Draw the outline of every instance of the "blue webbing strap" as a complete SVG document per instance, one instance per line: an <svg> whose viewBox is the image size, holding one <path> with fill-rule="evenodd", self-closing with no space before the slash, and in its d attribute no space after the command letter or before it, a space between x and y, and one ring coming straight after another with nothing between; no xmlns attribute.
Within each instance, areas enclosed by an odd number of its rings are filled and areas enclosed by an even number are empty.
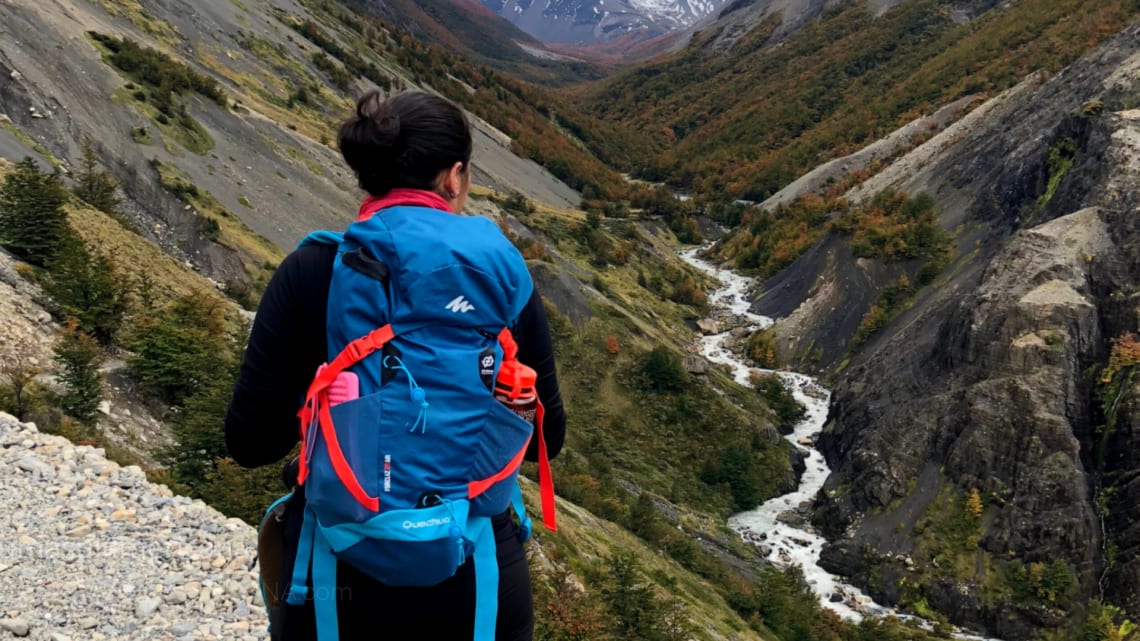
<svg viewBox="0 0 1140 641"><path fill-rule="evenodd" d="M476 602L474 628L474 641L494 641L497 615L498 611L499 571L495 538L490 518L478 517L469 521L468 534L474 544L475 584Z"/></svg>
<svg viewBox="0 0 1140 641"><path fill-rule="evenodd" d="M307 587L310 561L313 556L313 548L316 519L310 508L306 507L303 519L301 532L288 595L285 602L293 606L303 605L308 595Z"/></svg>
<svg viewBox="0 0 1140 641"><path fill-rule="evenodd" d="M336 581L337 561L328 542L319 528L315 533L314 540L312 563L313 594L317 636L318 641L339 641L337 611L338 590Z"/></svg>
<svg viewBox="0 0 1140 641"><path fill-rule="evenodd" d="M344 237L344 233L324 230L319 230L311 232L307 235L297 244L297 249L311 245L340 245Z"/></svg>
<svg viewBox="0 0 1140 641"><path fill-rule="evenodd" d="M528 541L531 536L533 528L531 519L526 515L526 511L520 484L516 483L512 493L511 504L520 522L520 531L519 535L520 541L524 542Z"/></svg>

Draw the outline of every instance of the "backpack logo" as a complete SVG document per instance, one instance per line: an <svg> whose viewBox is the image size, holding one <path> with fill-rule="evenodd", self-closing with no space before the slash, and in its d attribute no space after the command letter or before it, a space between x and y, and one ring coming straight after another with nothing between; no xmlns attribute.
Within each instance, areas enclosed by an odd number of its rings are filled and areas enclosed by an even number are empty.
<svg viewBox="0 0 1140 641"><path fill-rule="evenodd" d="M467 301L463 295L460 295L448 303L444 308L454 313L466 313L474 310L475 308L471 303Z"/></svg>

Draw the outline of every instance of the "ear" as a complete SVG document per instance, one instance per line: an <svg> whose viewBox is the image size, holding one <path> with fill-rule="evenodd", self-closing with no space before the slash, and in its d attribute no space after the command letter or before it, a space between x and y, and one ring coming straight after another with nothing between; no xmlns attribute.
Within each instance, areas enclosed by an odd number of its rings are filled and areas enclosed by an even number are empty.
<svg viewBox="0 0 1140 641"><path fill-rule="evenodd" d="M463 184L464 163L458 161L449 168L444 170L443 180L441 186L447 198L453 198L461 191Z"/></svg>

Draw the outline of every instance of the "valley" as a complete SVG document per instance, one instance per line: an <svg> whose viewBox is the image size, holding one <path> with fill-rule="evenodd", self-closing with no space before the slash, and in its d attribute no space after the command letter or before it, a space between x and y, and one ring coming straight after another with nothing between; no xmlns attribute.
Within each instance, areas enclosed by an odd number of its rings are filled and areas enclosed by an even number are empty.
<svg viewBox="0 0 1140 641"><path fill-rule="evenodd" d="M964 638L1135 641L1140 620L1140 5L1134 0L473 3L446 0L8 0L0 3L0 418L5 457L26 463L19 483L0 484L0 509L15 506L26 484L44 504L82 491L109 501L133 500L123 492L203 500L192 505L240 542L280 490L279 465L244 471L227 456L220 423L262 289L284 255L312 229L339 229L354 215L361 194L336 151L336 126L366 89L438 92L462 106L474 127L473 188L465 213L494 220L526 259L549 316L570 427L554 480L567 518L561 531L536 533L530 552L539 640L871 641ZM56 581L30 587L35 555L0 573L0 598L15 590L34 595L0 615L25 621L33 637L210 638L216 625L238 639L254 627L224 627L258 620L260 604L244 586L205 605L169 603L187 623L127 608L102 621L93 604L60 616L42 609L59 585L83 582L51 564ZM164 518L182 528L189 502L147 506L146 522L113 523L63 542L69 551L100 544L104 530L117 546L150 538ZM102 504L55 513L46 526L66 531L109 518ZM34 527L24 506L11 530L21 537ZM171 580L155 591L163 601L181 584ZM196 558L193 581L214 580Z"/></svg>

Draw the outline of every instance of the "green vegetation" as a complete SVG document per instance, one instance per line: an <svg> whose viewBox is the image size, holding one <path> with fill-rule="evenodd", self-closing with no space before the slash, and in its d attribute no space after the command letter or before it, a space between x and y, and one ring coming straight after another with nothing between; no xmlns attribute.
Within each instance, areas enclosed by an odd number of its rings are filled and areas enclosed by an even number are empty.
<svg viewBox="0 0 1140 641"><path fill-rule="evenodd" d="M763 398L776 415L781 432L786 434L791 433L796 424L804 417L806 409L802 404L797 401L777 374L756 376L752 382L754 387Z"/></svg>
<svg viewBox="0 0 1140 641"><path fill-rule="evenodd" d="M939 226L935 202L928 194L920 194L911 199L905 192L888 189L875 195L871 200L835 222L834 228L851 236L851 247L855 256L881 259L887 262L918 258L930 260L933 266L929 272L920 272L920 286L929 283L948 263L951 251L951 239Z"/></svg>
<svg viewBox="0 0 1140 641"><path fill-rule="evenodd" d="M1064 138L1049 148L1047 167L1048 167L1048 178L1045 192L1039 197L1036 203L1036 209L1039 213L1052 199L1061 180L1072 166L1079 152L1076 142L1070 138Z"/></svg>
<svg viewBox="0 0 1140 641"><path fill-rule="evenodd" d="M877 302L871 306L862 319L852 340L853 347L858 347L862 345L887 324L905 308L915 290L905 276L895 283L882 288Z"/></svg>
<svg viewBox="0 0 1140 641"><path fill-rule="evenodd" d="M1094 601L1091 605L1089 614L1079 636L1078 641L1135 641L1140 631L1140 627L1125 617L1122 608Z"/></svg>
<svg viewBox="0 0 1140 641"><path fill-rule="evenodd" d="M171 24L156 17L152 11L144 7L136 0L96 0L110 15L123 17L147 34L170 46L176 46L182 41L182 37L177 28Z"/></svg>
<svg viewBox="0 0 1140 641"><path fill-rule="evenodd" d="M147 114L161 131L168 134L193 153L203 154L211 149L214 144L208 133L189 113L186 106L175 97L188 93L197 93L224 108L228 106L228 99L214 78L199 73L159 51L142 46L131 40L88 31L88 35L100 49L106 62L132 81L126 88L126 94L140 110Z"/></svg>
<svg viewBox="0 0 1140 641"><path fill-rule="evenodd" d="M162 186L180 199L194 208L198 215L198 235L204 240L216 242L237 252L242 260L249 278L249 285L231 284L231 288L245 289L243 305L255 304L276 267L283 258L283 254L277 246L245 225L236 215L224 207L209 193L197 187L189 178L174 165L155 159L150 163L158 174Z"/></svg>
<svg viewBox="0 0 1140 641"><path fill-rule="evenodd" d="M132 141L138 144L149 145L153 144L154 140L149 129L145 126L132 127L130 134Z"/></svg>
<svg viewBox="0 0 1140 641"><path fill-rule="evenodd" d="M745 346L745 355L759 366L772 369L779 366L778 349L773 329L762 329L752 333Z"/></svg>
<svg viewBox="0 0 1140 641"><path fill-rule="evenodd" d="M89 138L84 138L83 153L80 164L75 175L75 185L72 192L76 197L93 207L113 217L122 218L119 208L121 203L115 193L119 183L111 174L99 168L98 161L92 144Z"/></svg>
<svg viewBox="0 0 1140 641"><path fill-rule="evenodd" d="M70 234L60 244L56 255L37 278L43 290L50 298L49 309L57 319L72 319L80 330L91 335L105 345L111 344L120 327L127 308L127 288L114 262L106 255L94 251L75 234Z"/></svg>
<svg viewBox="0 0 1140 641"><path fill-rule="evenodd" d="M59 399L61 409L67 414L85 425L93 425L102 397L102 380L98 368L104 358L103 349L95 339L81 330L76 322L71 321L55 345L54 351L55 359L62 369L59 379L66 389Z"/></svg>
<svg viewBox="0 0 1140 641"><path fill-rule="evenodd" d="M776 23L768 21L726 48L709 53L717 32L702 33L680 54L615 75L596 89L586 90L578 103L592 115L609 122L627 124L640 135L632 140L611 138L602 129L582 139L602 157L622 169L636 169L646 180L665 180L696 192L761 201L825 160L851 153L917 116L970 94L997 94L1038 68L1055 72L1127 25L1140 7L1135 0L1030 0L987 12L961 25L953 21L949 3L939 0L921 0L900 4L878 17L865 3L848 1L829 10L776 47L765 46Z"/></svg>
<svg viewBox="0 0 1140 641"><path fill-rule="evenodd" d="M41 173L36 162L27 156L5 177L0 189L0 245L22 260L36 266L42 267L55 256L62 242L69 232L66 215L62 208L68 197L58 173L48 174Z"/></svg>
<svg viewBox="0 0 1140 641"><path fill-rule="evenodd" d="M764 278L771 276L788 266L822 237L833 214L846 209L847 205L843 200L821 198L813 194L807 194L786 205L779 205L772 212L754 207L743 214L738 230L727 240L723 242L718 250L719 258L733 261L738 269L755 271L759 277Z"/></svg>
<svg viewBox="0 0 1140 641"><path fill-rule="evenodd" d="M220 299L205 300L194 297L186 297L164 307L135 316L124 342L133 354L127 359L131 372L146 392L171 405L179 405L218 375L218 364L225 361L227 350L227 329Z"/></svg>

